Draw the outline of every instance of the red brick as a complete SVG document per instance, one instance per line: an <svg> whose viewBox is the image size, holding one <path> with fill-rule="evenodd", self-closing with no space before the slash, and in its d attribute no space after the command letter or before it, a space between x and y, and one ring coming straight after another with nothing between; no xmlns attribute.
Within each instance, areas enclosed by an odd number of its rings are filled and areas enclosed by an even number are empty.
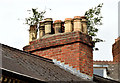
<svg viewBox="0 0 120 83"><path fill-rule="evenodd" d="M118 37L112 47L113 59L114 62L120 62L120 39L119 41L120 37Z"/></svg>
<svg viewBox="0 0 120 83"><path fill-rule="evenodd" d="M93 43L91 43L90 37L88 35L82 34L83 33L76 31L78 32L73 32L61 35L52 36L47 38L40 39L35 41L30 42L30 45L23 48L26 51L34 51L32 52L31 53L41 56L51 59L57 59L58 61L65 62L65 64L70 64L68 65L72 66L78 70L79 70L83 73L88 75L93 76L93 65L92 60L93 62L93 56L92 51ZM54 48L50 46L55 46ZM61 40L56 40L59 39L60 39L61 37ZM37 47L36 45L37 43ZM53 41L54 40L56 41ZM47 48L48 47L50 48ZM43 48L45 49L42 49Z"/></svg>

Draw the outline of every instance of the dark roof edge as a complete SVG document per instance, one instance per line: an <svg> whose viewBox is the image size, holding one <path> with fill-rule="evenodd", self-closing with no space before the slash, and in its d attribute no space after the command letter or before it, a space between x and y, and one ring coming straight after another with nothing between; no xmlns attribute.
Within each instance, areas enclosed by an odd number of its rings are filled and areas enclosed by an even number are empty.
<svg viewBox="0 0 120 83"><path fill-rule="evenodd" d="M2 74L4 74L4 72L8 72L11 73L10 76L11 74L18 75L21 77L22 76L26 78L31 78L32 80L39 81L46 81L38 78L35 78L27 75L16 72L3 68L0 67L0 70L2 70Z"/></svg>
<svg viewBox="0 0 120 83"><path fill-rule="evenodd" d="M93 74L93 81L95 81L95 82L98 81L98 79L103 79L103 81L112 81L113 83L120 83L120 81L116 81L117 80L109 79L109 78L104 78L104 77L95 74ZM96 80L97 79L97 80Z"/></svg>
<svg viewBox="0 0 120 83"><path fill-rule="evenodd" d="M13 49L23 53L29 54L30 56L34 56L40 59L41 60L51 63L53 63L52 59L50 59L43 57L33 54L30 53L16 48L3 44L0 43L0 45Z"/></svg>

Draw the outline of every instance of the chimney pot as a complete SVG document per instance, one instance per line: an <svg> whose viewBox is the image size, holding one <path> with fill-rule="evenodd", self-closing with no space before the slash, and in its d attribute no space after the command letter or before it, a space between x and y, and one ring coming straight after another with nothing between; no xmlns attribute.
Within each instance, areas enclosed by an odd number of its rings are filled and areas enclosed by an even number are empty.
<svg viewBox="0 0 120 83"><path fill-rule="evenodd" d="M60 33L61 33L62 23L61 25L62 21L60 20L55 20L54 23L55 30L55 34Z"/></svg>
<svg viewBox="0 0 120 83"><path fill-rule="evenodd" d="M74 16L74 19L80 19L82 17L78 16Z"/></svg>
<svg viewBox="0 0 120 83"><path fill-rule="evenodd" d="M37 39L37 25L31 25L29 31L29 42L33 41L33 40Z"/></svg>
<svg viewBox="0 0 120 83"><path fill-rule="evenodd" d="M65 32L72 32L73 28L72 30L72 18L65 18Z"/></svg>
<svg viewBox="0 0 120 83"><path fill-rule="evenodd" d="M81 16L82 19L86 19L86 17L85 16Z"/></svg>
<svg viewBox="0 0 120 83"><path fill-rule="evenodd" d="M40 22L39 31L39 37L42 38L45 34L45 26L44 22Z"/></svg>
<svg viewBox="0 0 120 83"><path fill-rule="evenodd" d="M81 16L82 29L82 32L86 34L87 34L87 21L85 16Z"/></svg>
<svg viewBox="0 0 120 83"><path fill-rule="evenodd" d="M52 18L48 18L44 19L45 21L45 34L51 34L52 32L52 22L53 24Z"/></svg>
<svg viewBox="0 0 120 83"><path fill-rule="evenodd" d="M63 21L59 20L55 20L54 23L61 23Z"/></svg>
<svg viewBox="0 0 120 83"><path fill-rule="evenodd" d="M73 22L74 28L73 26L74 30L74 31L78 31L82 32L82 27L80 18L81 20L81 17L80 16L76 16L73 18Z"/></svg>
<svg viewBox="0 0 120 83"><path fill-rule="evenodd" d="M46 18L43 20L48 21L53 21L52 18Z"/></svg>
<svg viewBox="0 0 120 83"><path fill-rule="evenodd" d="M72 18L65 18L65 21L72 21Z"/></svg>

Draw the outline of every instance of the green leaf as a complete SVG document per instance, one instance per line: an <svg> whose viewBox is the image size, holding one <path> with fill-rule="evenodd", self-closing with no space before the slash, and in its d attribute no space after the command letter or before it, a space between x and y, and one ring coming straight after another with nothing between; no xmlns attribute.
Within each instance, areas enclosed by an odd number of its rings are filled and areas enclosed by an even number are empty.
<svg viewBox="0 0 120 83"><path fill-rule="evenodd" d="M29 14L33 13L32 14L32 17L25 18L26 24L31 25L35 25L39 23L39 22L43 20L44 16L45 12L46 13L45 9L44 11L40 11L40 13L37 9L39 8L33 8L30 10L26 10L32 13Z"/></svg>
<svg viewBox="0 0 120 83"><path fill-rule="evenodd" d="M101 10L103 3L102 3L97 6L88 10L89 11L86 11L84 15L87 17L87 23L88 35L90 35L91 36L93 40L92 41L96 43L99 42L103 42L103 40L98 38L96 38L98 30L98 26L97 28L98 25L102 25L102 19L103 17L101 15ZM96 27L96 25L97 25L97 26Z"/></svg>

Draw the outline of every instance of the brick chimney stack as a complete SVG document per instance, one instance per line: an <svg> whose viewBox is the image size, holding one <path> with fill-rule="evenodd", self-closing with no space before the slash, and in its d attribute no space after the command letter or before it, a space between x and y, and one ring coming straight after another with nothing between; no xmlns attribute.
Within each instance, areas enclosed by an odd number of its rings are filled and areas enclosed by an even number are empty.
<svg viewBox="0 0 120 83"><path fill-rule="evenodd" d="M93 76L93 44L92 39L89 35L85 34L87 33L87 27L85 17L75 16L74 19L68 18L65 19L65 32L63 33L61 33L61 27L64 25L60 24L63 22L61 20L57 20L54 22L54 26L55 34L57 35L53 35L51 33L52 31L52 19L50 18L45 19L45 36L46 34L50 34L52 35L48 35L50 36L43 37L35 41L31 41L30 44L30 45L24 47L23 50L26 51L27 51L33 54L47 58L52 59L55 64L60 66L61 67L77 76L92 80ZM68 32L70 33L67 33ZM58 34L59 33L61 34Z"/></svg>
<svg viewBox="0 0 120 83"><path fill-rule="evenodd" d="M29 42L33 41L33 40L37 39L37 26L35 25L31 25L29 31Z"/></svg>
<svg viewBox="0 0 120 83"><path fill-rule="evenodd" d="M120 62L120 38L119 36L116 40L115 38L115 42L112 47L113 59L114 62Z"/></svg>

